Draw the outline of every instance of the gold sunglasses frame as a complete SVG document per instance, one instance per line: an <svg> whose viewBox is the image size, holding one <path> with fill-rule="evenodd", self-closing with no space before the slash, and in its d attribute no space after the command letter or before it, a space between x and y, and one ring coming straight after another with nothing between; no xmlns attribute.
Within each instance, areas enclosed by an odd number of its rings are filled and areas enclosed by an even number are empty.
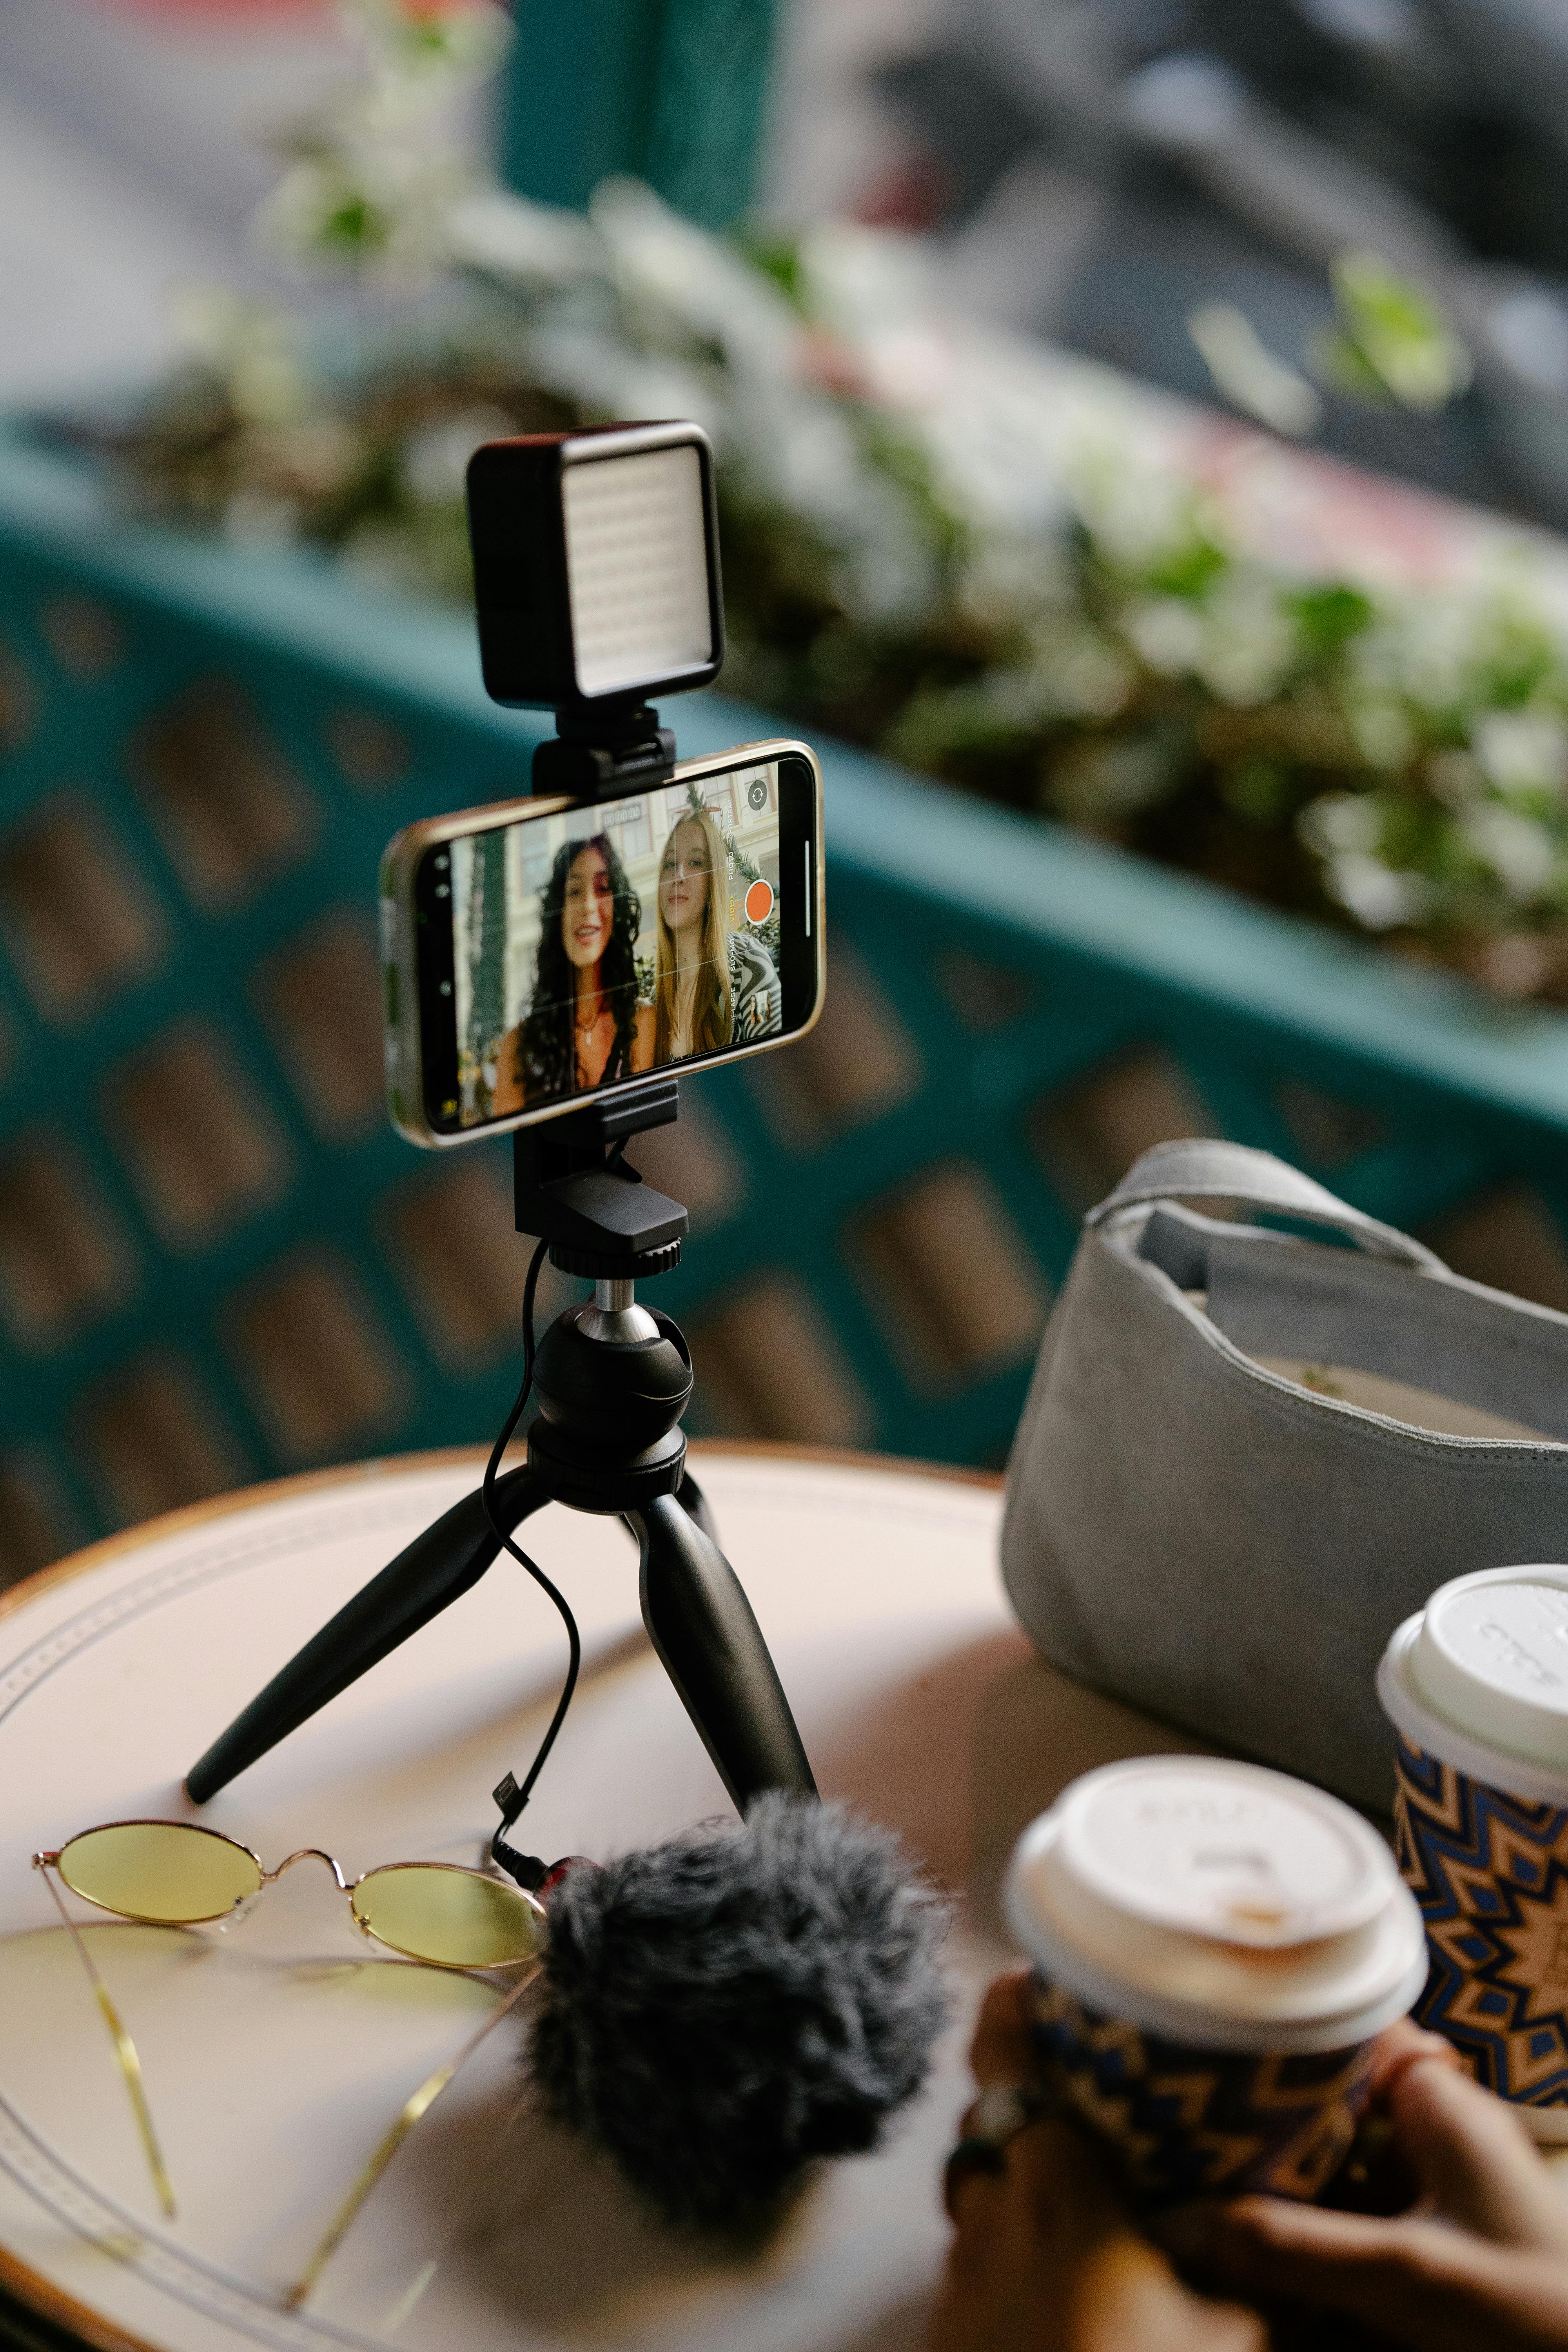
<svg viewBox="0 0 1568 2352"><path fill-rule="evenodd" d="M476 1977L522 1967L527 1972L454 2058L436 2070L407 2100L391 2128L368 2160L300 2276L283 2300L287 2309L299 2309L406 2136L480 2043L534 1981L543 1964L541 1951L511 1960L477 1963L442 1961L407 1951L369 1927L353 1904L356 1888L381 1873L409 1868L447 1871L503 1887L536 1914L546 1943L549 1916L537 1897L498 1874L455 1864L425 1862L381 1864L349 1883L335 1857L318 1848L297 1849L269 1873L251 1847L210 1825L140 1817L99 1824L77 1833L58 1850L37 1852L30 1859L47 1887L85 1969L111 2037L161 2207L170 2220L178 2210L147 2099L139 2054L57 1885L56 1877L79 1899L110 1917L162 1927L195 1927L230 1921L299 1861L317 1858L328 1867L362 1935L405 1962ZM225 1910L189 1919L157 1918L104 1904L73 1887L60 1868L60 1858L78 1840L107 1829L175 1828L216 1840L247 1856L258 1874L258 1886Z"/></svg>
<svg viewBox="0 0 1568 2352"><path fill-rule="evenodd" d="M347 1895L352 1917L363 1937L407 1960L463 1973L524 1965L534 1954L517 1960L473 1963L443 1961L406 1949L368 1927L353 1905L353 1895L369 1879L392 1871L414 1869L448 1872L500 1886L538 1915L539 1925L545 1926L547 1914L535 1896L496 1874L457 1864L435 1862L404 1862L377 1865L348 1882L337 1859L319 1847L298 1849L268 1872L258 1853L242 1841L206 1824L137 1817L100 1823L75 1834L58 1850L34 1853L31 1865L44 1873L52 1868L77 1897L109 1916L152 1926L195 1927L230 1921L299 1861L317 1858L328 1867L339 1890ZM176 1830L214 1840L245 1854L255 1864L259 1879L256 1889L222 1911L178 1919L135 1913L100 1902L74 1886L60 1869L60 1856L81 1839L111 1830L142 1827Z"/></svg>

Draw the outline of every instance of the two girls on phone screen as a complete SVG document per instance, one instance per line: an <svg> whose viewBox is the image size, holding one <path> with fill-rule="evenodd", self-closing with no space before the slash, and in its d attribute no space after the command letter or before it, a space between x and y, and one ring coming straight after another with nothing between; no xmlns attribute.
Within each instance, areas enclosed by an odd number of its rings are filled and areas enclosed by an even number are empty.
<svg viewBox="0 0 1568 2352"><path fill-rule="evenodd" d="M651 1003L640 996L636 950L643 911L616 847L605 833L562 845L541 900L542 926L530 1012L500 1039L491 1112L500 1117L539 1101L587 1089L696 1055L773 1034L783 1024L780 987L773 961L760 940L729 924L728 852L710 813L693 808L672 824L661 856L657 896L655 977Z"/></svg>

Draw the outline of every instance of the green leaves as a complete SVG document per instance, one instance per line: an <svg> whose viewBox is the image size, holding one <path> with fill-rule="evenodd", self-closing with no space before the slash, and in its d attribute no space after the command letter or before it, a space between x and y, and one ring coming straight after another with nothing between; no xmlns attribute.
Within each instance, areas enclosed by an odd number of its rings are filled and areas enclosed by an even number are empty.
<svg viewBox="0 0 1568 2352"><path fill-rule="evenodd" d="M1351 396L1374 405L1394 404L1426 414L1438 411L1468 387L1473 372L1469 353L1435 298L1373 252L1347 252L1333 262L1330 277L1340 325L1320 336L1312 353L1321 378Z"/></svg>
<svg viewBox="0 0 1568 2352"><path fill-rule="evenodd" d="M1284 604L1300 631L1304 648L1311 657L1326 658L1339 652L1371 626L1376 610L1371 598L1362 591L1342 583L1329 583L1285 593Z"/></svg>

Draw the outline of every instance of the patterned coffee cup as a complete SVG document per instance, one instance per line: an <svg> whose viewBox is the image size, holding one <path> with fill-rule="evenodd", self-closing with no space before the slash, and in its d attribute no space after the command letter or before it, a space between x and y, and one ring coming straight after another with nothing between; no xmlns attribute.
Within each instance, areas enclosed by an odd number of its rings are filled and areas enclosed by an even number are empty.
<svg viewBox="0 0 1568 2352"><path fill-rule="evenodd" d="M1513 2105L1535 2137L1545 2143L1568 2142L1568 1567L1533 1566L1481 1572L1447 1584L1394 1633L1378 1673L1379 1696L1397 1732L1395 1816L1398 1862L1424 1916L1431 1972L1414 2010L1418 2021L1452 2041L1482 2083Z"/></svg>
<svg viewBox="0 0 1568 2352"><path fill-rule="evenodd" d="M1264 2192L1310 2200L1329 2184L1349 2152L1367 2095L1372 2056L1371 2041L1323 2053L1226 2053L1173 2041L1091 2009L1061 1985L1036 1974L1035 2033L1047 2077L1058 2095L1111 2149L1127 2185L1145 2200L1166 2201L1206 2195Z"/></svg>
<svg viewBox="0 0 1568 2352"><path fill-rule="evenodd" d="M1365 2101L1374 2035L1407 2010L1425 1979L1421 1920L1381 1839L1345 1805L1283 1775L1217 1759L1142 1759L1085 1776L1024 1834L1012 1861L1005 1896L1011 1927L1035 1965L1034 2026L1043 2080L1108 2146L1130 2190L1145 2201L1257 2190L1310 2200L1328 2185L1347 2155Z"/></svg>

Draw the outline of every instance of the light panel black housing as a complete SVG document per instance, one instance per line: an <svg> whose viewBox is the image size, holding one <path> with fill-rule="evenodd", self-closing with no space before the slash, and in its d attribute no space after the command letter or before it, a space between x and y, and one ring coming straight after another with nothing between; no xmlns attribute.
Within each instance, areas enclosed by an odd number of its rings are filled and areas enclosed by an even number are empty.
<svg viewBox="0 0 1568 2352"><path fill-rule="evenodd" d="M483 683L489 697L508 707L552 709L575 727L626 710L652 695L706 686L718 674L725 651L711 448L700 426L681 421L613 425L490 442L474 452L466 477Z"/></svg>

